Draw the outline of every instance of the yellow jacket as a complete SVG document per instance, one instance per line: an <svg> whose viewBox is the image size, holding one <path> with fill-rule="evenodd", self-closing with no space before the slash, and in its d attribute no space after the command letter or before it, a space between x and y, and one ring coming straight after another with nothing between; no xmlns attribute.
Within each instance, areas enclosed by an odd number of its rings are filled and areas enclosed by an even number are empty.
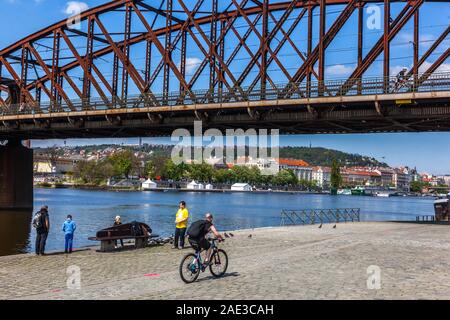
<svg viewBox="0 0 450 320"><path fill-rule="evenodd" d="M176 228L180 229L185 228L187 228L187 220L182 222L178 222L180 221L188 218L189 217L189 213L187 209L185 208L183 209L179 209L176 214Z"/></svg>

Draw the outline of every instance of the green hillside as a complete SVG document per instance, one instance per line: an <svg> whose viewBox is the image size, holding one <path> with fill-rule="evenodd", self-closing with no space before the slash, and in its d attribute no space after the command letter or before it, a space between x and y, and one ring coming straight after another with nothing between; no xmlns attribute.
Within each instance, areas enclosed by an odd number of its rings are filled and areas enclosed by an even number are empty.
<svg viewBox="0 0 450 320"><path fill-rule="evenodd" d="M306 147L282 147L280 150L280 157L284 158L301 159L313 165L326 166L330 166L333 159L336 159L341 165L350 166L378 166L387 167L388 165L371 157L355 154L346 153L341 151L317 147L312 148Z"/></svg>
<svg viewBox="0 0 450 320"><path fill-rule="evenodd" d="M317 147L313 148L307 147L280 147L280 157L284 158L301 159L313 165L322 166L330 166L333 159L336 159L342 166L377 166L388 167L386 163L380 162L371 157L356 154L352 154L340 151ZM151 145L145 144L141 146L127 146L111 145L89 146L81 146L69 148L60 148L56 151L59 155L68 154L79 154L82 149L87 153L89 152L104 150L108 148L120 148L131 149L135 151L139 151L149 155L151 154L151 157L170 157L173 146L167 145ZM43 148L45 149L35 148L35 154L43 156L55 153L55 148Z"/></svg>

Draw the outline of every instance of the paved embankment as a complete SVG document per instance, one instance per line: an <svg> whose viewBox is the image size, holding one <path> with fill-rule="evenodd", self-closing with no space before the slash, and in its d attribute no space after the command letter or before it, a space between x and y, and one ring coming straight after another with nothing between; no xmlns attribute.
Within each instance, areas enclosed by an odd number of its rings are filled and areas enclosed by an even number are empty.
<svg viewBox="0 0 450 320"><path fill-rule="evenodd" d="M226 299L450 299L450 228L444 225L423 225L403 223L348 223L339 225L334 230L331 225L317 226L287 227L234 231L235 237L228 239L222 246L228 253L230 260L227 276L220 279L213 279L208 271L200 275L199 281L190 285L183 284L178 274L178 266L182 257L189 249L182 251L170 249L170 245L111 253L100 253L93 250L80 251L70 255L58 254L39 257L32 254L0 257L0 299L194 299L201 298ZM74 265L81 270L81 289L68 289L66 284L68 279L67 268ZM381 288L377 290L368 290L368 266L379 266L381 274Z"/></svg>

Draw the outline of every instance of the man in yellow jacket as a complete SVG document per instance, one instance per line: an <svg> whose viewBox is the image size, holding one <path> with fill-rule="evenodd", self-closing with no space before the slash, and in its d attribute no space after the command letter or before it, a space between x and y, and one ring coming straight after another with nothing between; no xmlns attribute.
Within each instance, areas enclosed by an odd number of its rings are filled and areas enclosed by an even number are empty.
<svg viewBox="0 0 450 320"><path fill-rule="evenodd" d="M189 216L189 212L186 208L186 204L183 200L179 204L179 208L176 214L176 221L175 219L176 226L174 242L173 249L183 249L184 247L185 237L187 226Z"/></svg>

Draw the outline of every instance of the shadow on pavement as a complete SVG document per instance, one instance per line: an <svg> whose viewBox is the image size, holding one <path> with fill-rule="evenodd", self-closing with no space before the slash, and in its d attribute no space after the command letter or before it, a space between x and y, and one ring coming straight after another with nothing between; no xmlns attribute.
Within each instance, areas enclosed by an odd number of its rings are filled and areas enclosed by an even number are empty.
<svg viewBox="0 0 450 320"><path fill-rule="evenodd" d="M52 256L64 255L68 254L63 251L56 251L54 252L45 253L45 256ZM90 248L83 248L79 249L74 249L72 253L70 254L75 254L75 253L84 251L88 251L93 250Z"/></svg>
<svg viewBox="0 0 450 320"><path fill-rule="evenodd" d="M231 273L226 273L226 274L219 278L215 277L211 275L206 277L199 278L197 281L198 282L200 282L208 280L217 279L221 279L231 277L237 277L241 275L237 272L229 272Z"/></svg>

